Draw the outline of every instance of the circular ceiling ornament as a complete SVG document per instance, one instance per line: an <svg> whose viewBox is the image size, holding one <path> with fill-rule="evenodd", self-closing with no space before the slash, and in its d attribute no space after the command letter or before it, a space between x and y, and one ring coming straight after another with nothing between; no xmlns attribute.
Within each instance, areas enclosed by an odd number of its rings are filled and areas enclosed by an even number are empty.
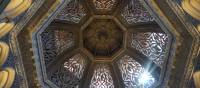
<svg viewBox="0 0 200 88"><path fill-rule="evenodd" d="M111 56L121 48L122 48L123 40L123 32L119 26L117 25L116 24L113 20L109 19L94 19L86 28L83 32L83 41L84 47L90 51L94 56Z"/></svg>

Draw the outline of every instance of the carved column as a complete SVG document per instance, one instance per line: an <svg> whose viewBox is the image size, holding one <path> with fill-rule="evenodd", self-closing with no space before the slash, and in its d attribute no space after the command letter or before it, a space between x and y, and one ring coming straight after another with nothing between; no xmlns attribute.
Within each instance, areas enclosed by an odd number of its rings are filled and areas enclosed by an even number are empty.
<svg viewBox="0 0 200 88"><path fill-rule="evenodd" d="M200 21L200 0L183 0L182 4L182 8L190 15L194 18ZM197 72L196 71L193 75L193 77L195 84L196 88L200 88L200 71ZM200 33L200 23L197 27L197 28Z"/></svg>
<svg viewBox="0 0 200 88"><path fill-rule="evenodd" d="M185 0L182 2L182 6L185 11L190 15L196 19L200 21L200 0ZM197 29L200 31L200 25L198 25Z"/></svg>
<svg viewBox="0 0 200 88"><path fill-rule="evenodd" d="M200 21L200 0L183 0L182 4L182 8L190 15L196 19ZM197 27L197 28L200 33L200 23Z"/></svg>
<svg viewBox="0 0 200 88"><path fill-rule="evenodd" d="M9 0L11 1L7 0L0 1L2 2L1 4L0 2L0 8L2 8L2 11L0 13L0 37L1 37L8 33L14 26L14 24L13 19L15 18L27 10L30 6L32 2L32 0ZM6 3L9 2L8 3L6 6L5 4ZM4 3L3 2L4 2L6 2Z"/></svg>
<svg viewBox="0 0 200 88"><path fill-rule="evenodd" d="M14 26L14 22L3 22L1 23L0 24L0 37L1 37L7 34Z"/></svg>
<svg viewBox="0 0 200 88"><path fill-rule="evenodd" d="M3 69L0 69L0 88L11 88L12 85L15 77L15 70L13 68L7 67ZM6 43L2 42L0 42L0 67L2 67L2 66L5 62L6 61L9 54L9 47ZM2 32L1 28L0 30L0 34Z"/></svg>
<svg viewBox="0 0 200 88"><path fill-rule="evenodd" d="M182 6L185 11L190 15L196 19L200 20L200 0L185 0L182 2Z"/></svg>
<svg viewBox="0 0 200 88"><path fill-rule="evenodd" d="M196 72L195 72L193 76L196 87L196 88L200 88L200 71Z"/></svg>
<svg viewBox="0 0 200 88"><path fill-rule="evenodd" d="M10 1L3 11L0 15L0 19L6 18L11 19L13 19L21 14L27 10L30 6L32 2L32 0L10 0ZM3 0L3 2L5 1L7 0Z"/></svg>
<svg viewBox="0 0 200 88"><path fill-rule="evenodd" d="M13 28L15 24L13 20L15 18L26 11L30 6L32 2L32 0L0 0L1 1L0 6L1 9L0 14L0 38L7 34ZM11 88L12 85L14 81L15 77L15 71L14 69L9 67L3 68L2 67L3 65L6 61L8 57L9 53L9 47L6 43L2 42L0 42L0 88ZM8 4L5 4L6 3Z"/></svg>
<svg viewBox="0 0 200 88"><path fill-rule="evenodd" d="M8 68L6 68L1 71L0 72L0 88L11 88L12 85L15 78L15 70L12 68L6 67Z"/></svg>
<svg viewBox="0 0 200 88"><path fill-rule="evenodd" d="M8 56L9 52L9 47L6 43L0 42L0 51L1 49L0 54L0 66L2 66L5 62Z"/></svg>
<svg viewBox="0 0 200 88"><path fill-rule="evenodd" d="M9 54L9 47L6 43L2 42L0 42L0 88L11 88L12 85L15 77L15 70L12 68L8 67L1 69L1 68L6 61ZM4 32L1 28L0 30L0 34L3 33L4 33L5 29Z"/></svg>

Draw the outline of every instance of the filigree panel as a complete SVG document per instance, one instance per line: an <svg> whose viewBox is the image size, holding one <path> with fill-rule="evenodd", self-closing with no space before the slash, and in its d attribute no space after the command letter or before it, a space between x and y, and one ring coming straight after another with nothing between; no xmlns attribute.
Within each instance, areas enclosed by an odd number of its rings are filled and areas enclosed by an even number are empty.
<svg viewBox="0 0 200 88"><path fill-rule="evenodd" d="M144 33L135 33L135 34L133 33L129 36L131 36L129 43L130 42L132 48L134 48L139 51L146 56L151 60L153 60L158 66L162 67L163 62L164 64L166 51L166 46L168 42L168 36L166 34L160 33L146 32Z"/></svg>
<svg viewBox="0 0 200 88"><path fill-rule="evenodd" d="M43 47L43 52L45 63L46 65L50 63L57 55L55 43L54 36L54 31L52 30L45 30L41 35L42 47L43 45L42 49Z"/></svg>
<svg viewBox="0 0 200 88"><path fill-rule="evenodd" d="M79 23L81 19L85 16L86 16L86 11L83 6L80 2L79 0L71 0L58 14L55 19L62 20L64 20L75 23Z"/></svg>
<svg viewBox="0 0 200 88"><path fill-rule="evenodd" d="M70 74L70 72L66 71L68 70L63 67L63 66L59 66L61 67L57 67L59 68L53 73L49 76L49 79L56 85L60 88L74 88L75 87L76 88L76 85L77 87L80 81L80 79L79 79L75 76Z"/></svg>
<svg viewBox="0 0 200 88"><path fill-rule="evenodd" d="M90 87L91 88L114 88L113 79L112 77L109 69L110 69L108 65L106 64L97 64L95 67L95 69L91 80Z"/></svg>
<svg viewBox="0 0 200 88"><path fill-rule="evenodd" d="M74 55L76 56L71 57L68 61L64 63L64 67L75 76L80 79L82 77L85 67L87 63L85 59L82 55L78 54Z"/></svg>
<svg viewBox="0 0 200 88"><path fill-rule="evenodd" d="M65 50L69 49L69 48L74 46L75 45L75 41L74 37L75 37L73 33L67 31L61 30L57 30L47 29L41 34L41 38L43 49L43 56L44 54L45 64L47 65L52 62L52 60L56 58L56 56L57 56Z"/></svg>
<svg viewBox="0 0 200 88"><path fill-rule="evenodd" d="M149 22L154 21L154 19L149 13L139 0L131 0L130 3L127 4L127 6L125 6L121 14L124 19L130 24L139 23L145 22Z"/></svg>
<svg viewBox="0 0 200 88"><path fill-rule="evenodd" d="M55 43L57 44L55 44L57 48L56 50L58 53L59 54L63 52L65 50L71 47L73 47L75 42L74 35L72 32L68 32L64 30L55 30Z"/></svg>
<svg viewBox="0 0 200 88"><path fill-rule="evenodd" d="M125 86L125 88L149 88L154 84L155 80L151 74L147 72L145 72L145 69L141 66L143 65L141 65L131 57L127 55L124 55L124 56L120 58L121 59L117 61L117 64L119 68L121 75L122 78ZM146 80L144 79L140 79L143 77L141 77L143 73L147 73L145 74L149 77L147 81L148 82L142 83L141 84L140 80Z"/></svg>
<svg viewBox="0 0 200 88"><path fill-rule="evenodd" d="M116 2L116 0L94 0L92 1L94 5L97 10L111 10L114 5Z"/></svg>
<svg viewBox="0 0 200 88"><path fill-rule="evenodd" d="M59 87L62 88L78 88L82 77L87 64L88 64L88 63L84 57L80 54L77 54L75 55L70 58L62 65L54 72L52 72L49 79Z"/></svg>

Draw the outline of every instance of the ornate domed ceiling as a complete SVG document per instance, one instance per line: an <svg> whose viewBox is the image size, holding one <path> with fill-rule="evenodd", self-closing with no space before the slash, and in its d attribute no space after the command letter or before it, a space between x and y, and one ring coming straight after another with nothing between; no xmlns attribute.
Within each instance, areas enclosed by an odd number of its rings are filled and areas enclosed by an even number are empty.
<svg viewBox="0 0 200 88"><path fill-rule="evenodd" d="M46 82L50 87L69 88L85 87L88 88L113 88L117 87L130 88L137 88L143 86L146 88L155 87L161 85L160 81L164 80L164 74L166 66L168 51L170 44L170 34L163 31L155 21L155 20L139 1L135 0L131 0L126 2L118 0L91 0L91 2L82 2L77 0L73 0L62 9L58 14L53 22L44 30L40 30L37 34L37 41L42 43L38 45L40 52L41 59L45 64L45 68L47 76L47 81ZM146 78L146 82L142 82L142 78L145 73ZM119 6L123 6L122 10L118 10Z"/></svg>
<svg viewBox="0 0 200 88"><path fill-rule="evenodd" d="M44 16L37 16L31 19L30 23L27 23L27 30L22 31L17 34L13 33L12 39L18 44L12 42L14 51L20 51L19 55L23 60L23 66L19 66L18 68L22 67L25 69L19 69L18 73L23 75L27 81L23 85L27 85L31 88L43 87L52 88L161 88L168 85L170 70L174 65L172 67L172 58L175 45L179 46L175 40L175 36L192 37L189 35L178 35L179 32L172 33L173 28L169 31L168 27L160 24L172 25L160 21L157 15L153 15L150 9L146 8L140 0L70 0L63 3L51 0L53 1L45 1L49 3L44 4L44 9L38 9L45 12L48 7L55 10L50 18L45 16L52 12L50 9ZM60 4L57 8L50 4L53 3ZM187 58L184 55L178 57ZM171 79L176 78L173 74ZM31 60L26 58L31 56ZM46 20L40 22L40 19ZM37 12L41 15L43 13ZM178 42L184 41L183 39ZM181 68L180 65L176 66ZM29 40L26 42L23 40ZM184 45L189 48L189 43L188 46ZM170 51L173 51L171 54Z"/></svg>

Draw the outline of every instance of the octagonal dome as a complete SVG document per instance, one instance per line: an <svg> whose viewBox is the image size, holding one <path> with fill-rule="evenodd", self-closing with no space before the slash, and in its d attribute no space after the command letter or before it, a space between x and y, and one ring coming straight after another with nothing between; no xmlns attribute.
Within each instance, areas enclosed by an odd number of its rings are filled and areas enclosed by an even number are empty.
<svg viewBox="0 0 200 88"><path fill-rule="evenodd" d="M52 20L48 20L49 24L41 27L41 29L32 32L32 41L37 44L33 44L34 51L37 68L37 73L42 80L39 80L44 87L57 88L132 88L142 87L149 88L155 88L167 84L163 81L167 79L166 73L170 72L167 65L170 62L168 57L172 39L172 35L165 28L164 30L156 20L142 4L139 0L129 0L125 1L119 0L90 0L90 2L86 2L77 0L72 0L64 6L57 15L53 16ZM22 34L17 36L19 44L23 43L24 36L22 35L27 33L22 31ZM141 78L144 78L147 77L144 82ZM22 44L19 48L23 48ZM93 12L94 8L97 11Z"/></svg>
<svg viewBox="0 0 200 88"><path fill-rule="evenodd" d="M63 9L56 18L40 35L39 33L42 44L44 56L44 60L46 65L46 73L49 81L45 82L52 87L58 87L63 88L68 87L72 88L74 87L79 88L77 87L93 88L97 87L102 88L102 87L107 88L124 87L133 88L143 86L147 88L155 87L161 85L161 82L164 78L164 72L166 71L167 57L168 51L170 44L170 34L162 30L160 26L155 22L155 20L141 4L139 1L134 0L126 4L121 12L116 12L120 14L108 15L101 11L105 9L98 10L100 14L96 14L89 11L91 10L87 10L89 6L96 6L97 3L93 5L89 2L85 2L82 4L87 4L86 8L83 8L80 3L73 4L74 6L78 6L77 13L70 14L68 13L63 13ZM143 76L148 77L148 82L141 81ZM142 9L137 9L139 13L138 14L136 10L137 6ZM67 12L69 7L64 8ZM104 12L109 11L106 8ZM78 15L79 19L75 20ZM70 3L66 6L71 6ZM115 3L120 3L116 1ZM61 17L66 16L68 17Z"/></svg>

